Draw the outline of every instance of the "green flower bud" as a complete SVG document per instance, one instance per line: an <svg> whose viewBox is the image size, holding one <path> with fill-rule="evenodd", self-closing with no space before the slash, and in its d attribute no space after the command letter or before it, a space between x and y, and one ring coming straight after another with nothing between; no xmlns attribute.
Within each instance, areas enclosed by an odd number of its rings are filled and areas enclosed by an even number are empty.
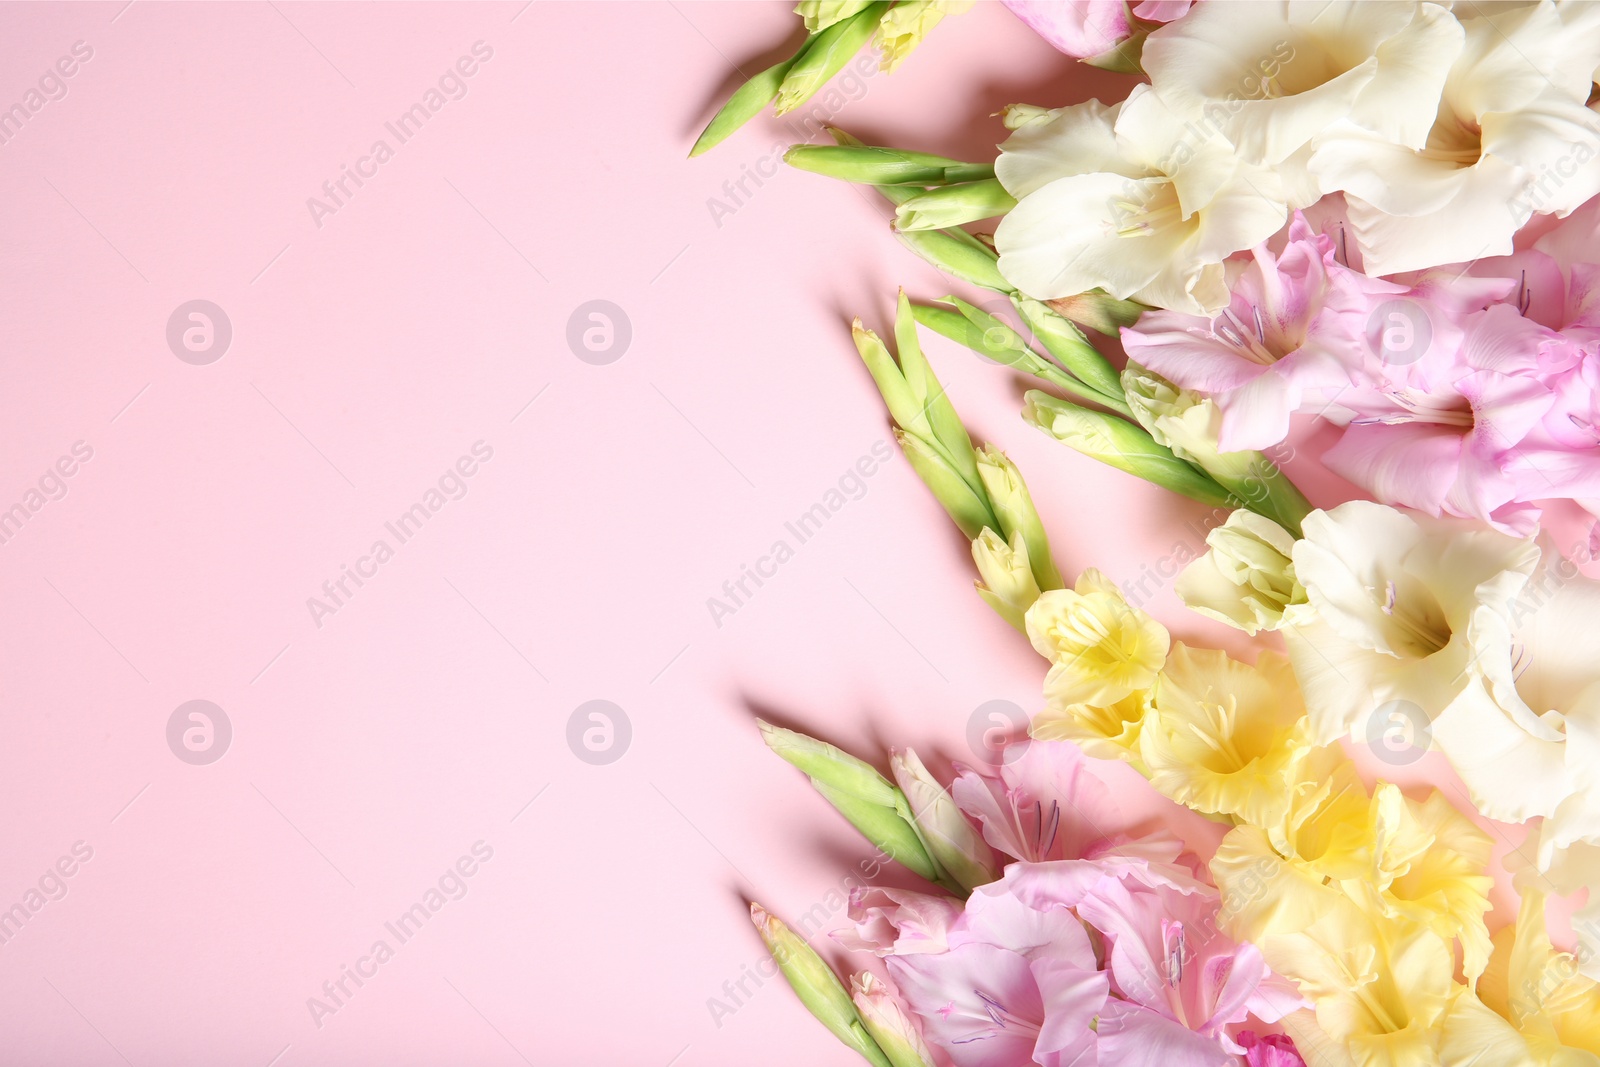
<svg viewBox="0 0 1600 1067"><path fill-rule="evenodd" d="M989 178L948 185L919 194L898 206L895 224L897 230L904 232L952 227L1005 214L1018 203L995 178Z"/></svg>
<svg viewBox="0 0 1600 1067"><path fill-rule="evenodd" d="M765 742L771 750L809 776L814 787L877 848L923 877L936 882L941 873L926 851L913 826L901 812L909 810L901 792L870 765L824 742L757 720Z"/></svg>
<svg viewBox="0 0 1600 1067"><path fill-rule="evenodd" d="M898 233L900 241L918 255L943 271L975 285L1008 294L1016 291L999 272L996 253L976 238L959 230L917 230Z"/></svg>
<svg viewBox="0 0 1600 1067"><path fill-rule="evenodd" d="M990 504L1001 524L1000 532L1008 541L1020 536L1024 542L1034 575L1041 590L1063 589L1063 583L1051 557L1047 534L1019 470L1002 452L986 445L977 454L979 474L988 493Z"/></svg>
<svg viewBox="0 0 1600 1067"><path fill-rule="evenodd" d="M1038 599L1041 592L1031 568L1026 543L1018 533L1008 545L993 529L985 528L972 543L972 555L981 579L974 584L980 597L1006 621L1020 632L1026 634L1025 620L1027 611Z"/></svg>
<svg viewBox="0 0 1600 1067"><path fill-rule="evenodd" d="M995 363L1030 373L1037 373L1036 367L1044 362L1029 350L1023 338L1002 321L971 305L966 305L952 297L944 297L939 304L928 305L918 304L912 305L913 314L918 323L970 349Z"/></svg>
<svg viewBox="0 0 1600 1067"><path fill-rule="evenodd" d="M1104 356L1093 347L1074 323L1045 304L1019 294L1013 294L1012 301L1018 313L1041 345L1073 374L1094 390L1113 400L1119 409L1126 409L1122 386L1118 373Z"/></svg>
<svg viewBox="0 0 1600 1067"><path fill-rule="evenodd" d="M835 973L807 943L758 904L750 903L751 918L778 967L803 1004L830 1032L876 1067L895 1067L867 1032L850 995Z"/></svg>
<svg viewBox="0 0 1600 1067"><path fill-rule="evenodd" d="M798 169L854 183L874 185L909 185L919 187L909 191L913 198L924 195L921 186L945 184L951 182L969 183L993 178L993 164L971 164L940 156L888 148L859 145L822 145L800 144L792 147L784 156L785 162Z"/></svg>
<svg viewBox="0 0 1600 1067"><path fill-rule="evenodd" d="M802 105L836 74L866 43L891 5L887 0L880 0L864 7L858 12L822 30L811 38L784 78L777 94L775 113L781 116Z"/></svg>
<svg viewBox="0 0 1600 1067"><path fill-rule="evenodd" d="M1250 510L1240 509L1232 512L1224 524L1207 533L1208 552L1183 570L1174 589L1190 609L1255 635L1260 630L1275 630L1308 612L1306 592L1296 577L1292 554L1295 538L1279 524Z"/></svg>
<svg viewBox="0 0 1600 1067"><path fill-rule="evenodd" d="M800 54L782 61L753 76L736 90L713 117L692 147L690 157L697 157L719 144L750 120L775 98L781 85L804 48Z"/></svg>
<svg viewBox="0 0 1600 1067"><path fill-rule="evenodd" d="M976 492L946 460L919 436L895 429L895 437L912 468L927 486L964 535L970 539L977 537L985 527L997 527L999 523L988 503L987 497Z"/></svg>
<svg viewBox="0 0 1600 1067"><path fill-rule="evenodd" d="M1006 323L993 315L954 296L945 296L941 305L915 305L912 311L918 322L962 344L992 361L1035 376L1063 391L1095 403L1119 409L1123 407L1119 385L1114 393L1107 395L1091 387L1031 349L1022 336Z"/></svg>
<svg viewBox="0 0 1600 1067"><path fill-rule="evenodd" d="M931 775L913 750L908 749L893 753L890 765L896 781L909 803L914 822L929 853L961 888L968 891L997 880L999 868L992 851L941 784Z"/></svg>
<svg viewBox="0 0 1600 1067"><path fill-rule="evenodd" d="M1214 401L1190 390L1180 388L1158 375L1130 362L1122 376L1125 394L1133 414L1156 441L1171 448L1174 454L1198 466L1249 508L1269 517L1298 537L1301 522L1312 509L1308 501L1269 459L1258 451L1220 452L1217 445L1222 413Z"/></svg>
<svg viewBox="0 0 1600 1067"><path fill-rule="evenodd" d="M883 184L872 187L893 204L898 204L917 195L923 190L920 185L909 185ZM839 145L858 148L870 147L840 128L829 125L824 127ZM944 157L931 157L941 159Z"/></svg>
<svg viewBox="0 0 1600 1067"><path fill-rule="evenodd" d="M875 381L900 432L896 435L913 467L933 491L970 540L986 525L1000 527L987 501L969 436L922 352L910 303L900 292L894 330L899 354L898 364L877 335L855 323L853 329L856 346Z"/></svg>
<svg viewBox="0 0 1600 1067"><path fill-rule="evenodd" d="M1025 396L1024 419L1069 446L1095 459L1196 500L1214 506L1234 506L1235 502L1224 489L1204 473L1174 455L1170 449L1157 443L1144 429L1116 416L1086 409L1038 391L1029 391Z"/></svg>

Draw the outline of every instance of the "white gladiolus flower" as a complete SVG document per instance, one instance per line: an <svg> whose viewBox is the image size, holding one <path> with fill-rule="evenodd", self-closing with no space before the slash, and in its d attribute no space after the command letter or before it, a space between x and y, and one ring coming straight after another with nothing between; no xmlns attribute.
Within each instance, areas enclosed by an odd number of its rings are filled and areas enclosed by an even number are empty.
<svg viewBox="0 0 1600 1067"><path fill-rule="evenodd" d="M1462 28L1445 7L1427 3L1284 0L1272 3L1198 4L1187 16L1150 33L1141 60L1160 95L1182 114L1200 116L1253 162L1277 164L1286 160L1331 125L1345 121L1386 141L1421 149L1434 120L1441 89L1462 44Z"/></svg>
<svg viewBox="0 0 1600 1067"><path fill-rule="evenodd" d="M1479 808L1492 818L1515 822L1538 816L1552 817L1575 785L1569 779L1568 725L1575 722L1600 723L1600 684L1596 684L1595 666L1600 660L1600 633L1595 633L1594 620L1600 616L1600 583L1582 577L1575 566L1546 545L1537 571L1504 611L1479 611L1469 625L1472 682L1434 723L1433 734L1470 789Z"/></svg>
<svg viewBox="0 0 1600 1067"><path fill-rule="evenodd" d="M1600 982L1600 889L1600 838L1600 783L1594 779L1600 770L1600 747L1596 747L1596 716L1588 715L1580 723L1568 718L1568 764L1574 771L1574 788L1559 806L1556 815L1544 821L1540 834L1537 861L1539 869L1560 893L1569 894L1588 888L1588 901L1572 915L1571 924L1580 946L1576 955L1581 973Z"/></svg>
<svg viewBox="0 0 1600 1067"><path fill-rule="evenodd" d="M1512 236L1535 211L1566 215L1600 191L1600 122L1586 105L1595 68L1600 62L1600 18L1567 14L1547 1L1523 6L1495 6L1462 21L1466 43L1445 81L1436 116L1419 145L1349 122L1337 125L1318 138L1308 166L1325 190L1343 190L1349 203L1349 217L1369 274L1382 275L1512 252Z"/></svg>
<svg viewBox="0 0 1600 1067"><path fill-rule="evenodd" d="M1538 549L1532 542L1457 521L1410 515L1370 501L1352 501L1327 511L1315 511L1303 521L1304 538L1293 546L1294 572L1313 611L1286 621L1281 630L1304 694L1314 738L1324 744L1346 735L1361 739L1372 711L1393 700L1410 701L1430 717L1441 711L1469 685L1473 660L1483 651L1472 643L1485 612L1503 615L1537 564Z"/></svg>
<svg viewBox="0 0 1600 1067"><path fill-rule="evenodd" d="M1026 295L1043 300L1076 295L1095 288L1160 307L1209 316L1227 305L1229 297L1222 261L1231 254L1263 242L1281 227L1288 213L1282 179L1270 169L1247 165L1224 138L1197 122L1178 117L1149 87L1139 86L1121 103L1107 107L1095 101L1058 110L1047 121L1029 121L1001 146L995 174L1018 203L1004 218L995 235L1001 273Z"/></svg>
<svg viewBox="0 0 1600 1067"><path fill-rule="evenodd" d="M1563 894L1591 887L1589 904L1574 917L1573 927L1587 951L1578 954L1585 974L1600 979L1600 894L1592 888L1600 884L1600 680L1594 675L1600 647L1594 620L1600 616L1600 583L1582 576L1575 565L1545 543L1538 570L1505 612L1479 611L1468 628L1473 646L1472 682L1433 723L1433 736L1466 784L1477 807L1489 817L1512 823L1543 816L1536 860L1539 871Z"/></svg>

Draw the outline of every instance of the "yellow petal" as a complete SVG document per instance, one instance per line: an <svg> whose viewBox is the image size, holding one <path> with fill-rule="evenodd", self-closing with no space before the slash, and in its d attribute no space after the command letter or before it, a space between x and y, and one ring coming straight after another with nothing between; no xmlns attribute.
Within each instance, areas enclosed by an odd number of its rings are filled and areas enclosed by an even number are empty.
<svg viewBox="0 0 1600 1067"><path fill-rule="evenodd" d="M1164 794L1203 813L1232 815L1262 827L1283 818L1297 766L1311 750L1304 723L1304 709L1287 660L1276 653L1264 652L1254 667L1232 660L1220 651L1191 649L1180 643L1175 647L1152 692L1151 710L1141 734L1141 750L1152 784Z"/></svg>

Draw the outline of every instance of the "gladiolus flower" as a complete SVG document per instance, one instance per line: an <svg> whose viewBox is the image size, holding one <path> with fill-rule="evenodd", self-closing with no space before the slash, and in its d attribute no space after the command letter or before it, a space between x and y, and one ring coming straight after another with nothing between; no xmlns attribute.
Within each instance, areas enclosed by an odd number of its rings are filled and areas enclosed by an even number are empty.
<svg viewBox="0 0 1600 1067"><path fill-rule="evenodd" d="M1034 648L1052 664L1044 686L1048 698L1064 703L1088 703L1105 707L1131 694L1149 688L1166 657L1170 639L1166 629L1144 612L1128 604L1120 591L1096 569L1083 571L1072 590L1053 590L1042 594L1026 616L1026 630Z"/></svg>

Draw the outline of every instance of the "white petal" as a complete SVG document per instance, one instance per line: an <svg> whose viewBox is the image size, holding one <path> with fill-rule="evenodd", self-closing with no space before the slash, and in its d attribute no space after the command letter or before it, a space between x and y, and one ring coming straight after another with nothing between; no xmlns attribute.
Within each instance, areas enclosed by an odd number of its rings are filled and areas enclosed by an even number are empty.
<svg viewBox="0 0 1600 1067"><path fill-rule="evenodd" d="M1564 743L1537 739L1518 727L1498 706L1479 683L1468 686L1432 723L1432 735L1468 788L1477 807L1485 816L1505 822L1522 822L1534 817L1551 815L1571 791Z"/></svg>
<svg viewBox="0 0 1600 1067"><path fill-rule="evenodd" d="M1454 18L1436 6L1398 3L1292 3L1200 4L1186 17L1153 32L1145 43L1142 62L1157 89L1184 112L1203 116L1253 162L1279 163L1335 122L1348 118L1393 140L1420 145L1432 121L1446 74L1460 47L1462 33Z"/></svg>
<svg viewBox="0 0 1600 1067"><path fill-rule="evenodd" d="M1120 238L1117 204L1156 194L1165 181L1151 180L1136 181L1117 174L1097 173L1056 179L1023 199L1003 219L995 234L1001 273L1022 292L1042 300L1078 294L1100 286L1115 296L1127 299L1155 279L1176 252L1185 234L1158 230L1147 236Z"/></svg>
<svg viewBox="0 0 1600 1067"><path fill-rule="evenodd" d="M1416 218L1386 214L1357 198L1348 197L1351 225L1364 252L1366 271L1372 275L1383 275L1511 253L1514 235L1524 219L1518 205L1526 200L1529 181L1525 175L1493 157L1484 157L1470 172L1457 196L1439 210Z"/></svg>
<svg viewBox="0 0 1600 1067"><path fill-rule="evenodd" d="M1106 106L1092 99L1081 105L1065 108L1051 121L1022 128L999 146L1000 154L995 165L996 176L1011 195L1020 200L1058 178L1080 174L1118 170L1118 150L1112 127L1123 105Z"/></svg>

